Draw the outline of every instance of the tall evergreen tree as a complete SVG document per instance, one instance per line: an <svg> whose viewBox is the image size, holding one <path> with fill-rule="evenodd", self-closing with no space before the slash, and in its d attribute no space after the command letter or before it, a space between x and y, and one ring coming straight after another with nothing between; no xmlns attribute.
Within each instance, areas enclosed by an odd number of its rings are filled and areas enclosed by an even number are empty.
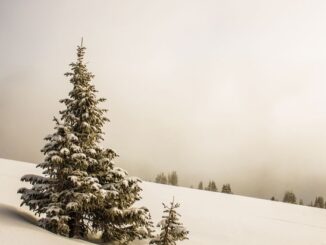
<svg viewBox="0 0 326 245"><path fill-rule="evenodd" d="M103 139L103 126L108 120L103 114L107 111L99 107L100 103L105 101L104 97L97 99L95 86L90 83L95 76L88 71L84 60L85 48L81 44L77 49L77 61L70 64L72 70L66 74L74 88L69 92L69 97L60 101L67 107L60 112L64 131L57 120L57 132L51 137L45 138L51 142L45 146L44 152L46 156L45 163L38 166L45 168L44 176L25 176L21 179L33 183L32 189L23 188L18 191L22 194L23 204L27 205L37 213L45 213L50 207L51 215L46 216L51 218L53 214L59 213L63 217L60 221L70 229L63 229L68 231L70 236L86 237L88 229L102 232L102 238L106 241L116 240L126 243L136 238L142 239L150 236L152 225L149 212L146 208L136 208L132 206L136 201L141 199L140 194L141 189L138 184L142 181L137 178L129 177L126 171L114 166L113 159L118 156L113 150L101 148L99 144ZM61 191L65 193L64 197L68 200L63 203ZM48 221L42 219L42 224L47 227ZM53 200L58 201L57 206L53 205ZM67 142L62 140L67 133ZM35 204L35 198L39 204ZM58 205L62 209L56 209Z"/></svg>
<svg viewBox="0 0 326 245"><path fill-rule="evenodd" d="M69 94L69 98L60 101L66 105L67 109L60 112L62 115L62 119L70 123L76 135L80 140L80 147L82 148L88 163L87 172L93 177L97 178L101 187L101 192L102 196L97 199L101 202L95 205L89 210L88 215L92 222L93 228L103 232L103 241L113 241L115 240L127 242L134 240L136 238L140 239L149 237L151 232L151 224L149 211L145 208L136 208L132 205L141 198L139 193L141 189L138 184L142 181L140 179L129 177L126 171L120 168L115 167L113 161L117 155L112 149L103 149L98 145L103 139L103 133L102 128L104 124L108 120L104 115L106 109L99 108L99 103L105 101L104 97L97 99L95 86L90 83L94 75L88 71L84 59L85 49L82 45L77 48L77 62L71 64L71 72L64 74L70 78L70 81L73 85L73 89Z"/></svg>
<svg viewBox="0 0 326 245"><path fill-rule="evenodd" d="M168 206L163 203L164 209L164 214L161 221L158 225L161 229L161 233L154 238L150 241L150 244L163 245L175 245L177 241L181 241L189 238L187 236L190 232L186 230L183 225L179 220L180 214L176 212L176 209L181 205L177 203L174 203L174 198L173 200L170 204L170 206Z"/></svg>

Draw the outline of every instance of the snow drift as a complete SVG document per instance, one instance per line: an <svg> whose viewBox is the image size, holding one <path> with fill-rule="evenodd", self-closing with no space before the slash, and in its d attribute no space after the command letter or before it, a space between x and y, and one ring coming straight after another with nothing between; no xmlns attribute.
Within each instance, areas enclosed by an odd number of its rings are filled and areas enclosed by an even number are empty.
<svg viewBox="0 0 326 245"><path fill-rule="evenodd" d="M308 207L239 196L157 184L146 182L142 182L143 198L136 206L144 205L150 209L153 220L155 224L160 221L163 209L162 202L169 203L173 198L182 205L178 210L182 216L181 220L190 232L189 239L179 243L183 245L215 245L219 244L226 245L246 244L251 245L288 244L305 245L313 244L318 245L326 245L326 210ZM24 207L20 207L20 196L16 193L18 188L27 185L19 181L23 174L39 174L41 169L36 169L35 165L11 160L0 159L0 245L6 245L31 244L36 245L40 244L57 245L91 244L85 241L66 238L53 234L36 226L36 217ZM146 240L132 243L135 244L149 244Z"/></svg>

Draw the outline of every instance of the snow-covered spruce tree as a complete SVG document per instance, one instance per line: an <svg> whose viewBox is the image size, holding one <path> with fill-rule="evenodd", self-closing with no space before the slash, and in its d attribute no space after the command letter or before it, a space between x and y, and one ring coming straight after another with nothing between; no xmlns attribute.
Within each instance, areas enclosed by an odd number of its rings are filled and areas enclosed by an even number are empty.
<svg viewBox="0 0 326 245"><path fill-rule="evenodd" d="M55 132L44 139L48 142L41 151L45 154L45 161L37 166L43 169L44 176L30 175L26 175L22 177L22 181L30 182L33 185L31 189L25 188L21 188L17 191L22 194L21 199L23 200L21 205L26 205L37 214L44 214L38 223L43 227L55 233L67 236L71 236L84 237L88 229L83 216L92 202L96 201L95 192L98 192L98 180L87 175L87 164L85 155L81 152L81 148L78 145L78 139L71 130L70 125L62 124L55 118Z"/></svg>
<svg viewBox="0 0 326 245"><path fill-rule="evenodd" d="M45 208L53 206L52 197L60 196L61 191L71 194L75 199L67 203L61 204L62 200L58 199L58 204L61 208L64 224L68 226L70 236L86 237L88 229L102 232L102 238L106 241L118 241L126 243L136 238L140 239L150 237L152 226L149 212L145 207L137 208L133 207L134 203L141 198L139 194L141 190L138 184L142 181L137 178L128 177L127 172L114 166L113 159L118 155L110 149L105 149L99 146L103 138L102 127L108 119L103 115L107 110L99 108L99 104L106 100L102 98L96 98L96 91L91 82L94 75L88 71L84 61L85 48L81 44L77 49L77 61L70 64L72 71L65 74L73 85L73 89L69 92L69 97L60 101L65 104L66 109L60 112L63 124L73 137L73 149L60 146L58 148L60 154L67 154L66 158L57 158L53 151L58 151L51 148L53 144L46 145L46 162L40 165L44 170L45 177L26 176L22 179L30 182L35 185L30 189L22 189L18 192L23 194L23 202L38 213L45 213ZM72 175L65 176L61 179L67 180L68 184L58 191L51 187L45 190L35 184L59 183L58 176L61 168L67 172L66 168L72 169ZM45 227L61 234L56 230L49 228L48 221L42 219L41 222ZM42 200L42 205L35 206L35 198ZM51 175L52 168L55 174ZM69 149L61 151L61 148ZM47 215L50 219L52 216ZM50 163L46 164L51 159Z"/></svg>
<svg viewBox="0 0 326 245"><path fill-rule="evenodd" d="M87 219L91 221L92 228L97 231L101 231L103 240L106 241L118 241L126 243L136 238L140 239L150 237L152 224L150 220L150 215L148 209L143 207L139 208L132 207L134 203L141 199L140 194L141 189L138 184L142 181L137 178L129 177L126 171L120 168L115 167L113 161L117 155L113 150L100 148L99 144L103 139L103 132L102 130L104 123L109 120L103 115L107 110L99 108L99 103L104 102L104 98L96 98L96 91L95 86L90 82L95 76L88 71L84 59L85 49L82 45L77 48L77 62L71 64L71 71L65 74L73 85L73 89L69 94L69 98L60 101L66 105L66 110L61 111L62 119L70 124L75 134L79 140L79 145L85 155L88 164L87 171L90 176L98 180L100 187L101 196L98 198L99 202L92 206L87 213Z"/></svg>
<svg viewBox="0 0 326 245"><path fill-rule="evenodd" d="M190 232L186 230L181 222L179 222L179 218L181 215L175 211L179 206L180 208L180 204L176 203L174 203L174 198L173 200L170 204L170 206L168 206L163 203L164 209L163 213L164 212L165 214L161 217L163 218L159 223L157 226L161 228L161 233L154 238L150 241L150 244L163 245L175 245L177 241L181 241L189 238L187 236Z"/></svg>

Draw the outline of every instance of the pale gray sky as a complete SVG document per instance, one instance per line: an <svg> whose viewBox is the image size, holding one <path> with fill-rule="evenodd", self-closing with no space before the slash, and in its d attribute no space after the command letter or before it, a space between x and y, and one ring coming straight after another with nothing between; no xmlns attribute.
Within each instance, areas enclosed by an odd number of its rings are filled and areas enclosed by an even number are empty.
<svg viewBox="0 0 326 245"><path fill-rule="evenodd" d="M308 200L320 193L326 196L326 92L326 2L306 0L234 0L194 1L190 0L88 1L75 0L67 1L17 1L1 0L0 5L0 157L39 163L43 159L39 151L44 144L43 137L52 131L53 125L52 118L62 107L57 100L67 96L71 86L63 74L69 69L68 64L75 60L75 49L83 35L87 51L88 68L96 75L94 82L101 96L108 98L110 124L106 126L106 140L104 144L113 148L121 155L117 163L133 174L151 178L161 171L177 170L181 183L197 185L200 180L214 179L220 187L221 183L230 182L237 193L267 197L274 194L281 197L285 189L292 189Z"/></svg>

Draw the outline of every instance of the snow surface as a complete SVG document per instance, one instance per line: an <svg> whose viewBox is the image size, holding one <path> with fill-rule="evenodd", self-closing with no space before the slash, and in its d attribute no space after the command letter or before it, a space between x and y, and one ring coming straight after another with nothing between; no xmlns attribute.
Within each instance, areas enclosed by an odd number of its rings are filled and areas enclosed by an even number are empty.
<svg viewBox="0 0 326 245"><path fill-rule="evenodd" d="M141 185L143 189L143 199L136 205L149 207L155 226L161 219L163 209L162 202L169 203L174 196L176 201L181 203L181 207L177 210L182 216L180 220L190 232L189 239L178 243L182 245L267 245L272 244L283 245L326 245L326 210L265 200L233 195L203 191L179 187L143 182ZM25 174L38 174L42 171L33 164L3 159L0 160L0 245L7 245L29 244L66 245L89 244L89 242L61 237L44 230L36 226L36 218L24 207L19 207L20 201L20 195L16 194L18 188L29 185L20 181L21 176ZM131 243L137 245L149 244L145 241Z"/></svg>

